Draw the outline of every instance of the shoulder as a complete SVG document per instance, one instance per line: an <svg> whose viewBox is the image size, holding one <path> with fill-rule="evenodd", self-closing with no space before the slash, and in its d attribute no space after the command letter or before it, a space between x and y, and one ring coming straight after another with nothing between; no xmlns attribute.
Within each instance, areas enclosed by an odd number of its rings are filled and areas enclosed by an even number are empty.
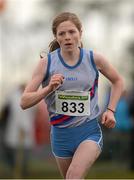
<svg viewBox="0 0 134 180"><path fill-rule="evenodd" d="M103 55L99 53L95 52L94 55L94 60L99 71L112 82L116 82L114 81L121 79L119 74L115 68L112 63L110 63L109 59L108 59Z"/></svg>
<svg viewBox="0 0 134 180"><path fill-rule="evenodd" d="M33 74L33 76L38 75L44 75L46 71L47 67L48 61L47 57L43 57L45 58L40 58L38 62L37 61L37 66L35 68Z"/></svg>
<svg viewBox="0 0 134 180"><path fill-rule="evenodd" d="M98 69L101 70L103 68L107 68L109 64L109 62L107 58L107 57L102 54L95 51L93 53L94 61Z"/></svg>
<svg viewBox="0 0 134 180"><path fill-rule="evenodd" d="M46 57L42 57L44 58L40 58L39 60L39 64L42 68L42 66L46 66L48 62L48 58Z"/></svg>
<svg viewBox="0 0 134 180"><path fill-rule="evenodd" d="M50 55L54 55L58 53L60 50L60 48L58 48L48 53L48 57Z"/></svg>

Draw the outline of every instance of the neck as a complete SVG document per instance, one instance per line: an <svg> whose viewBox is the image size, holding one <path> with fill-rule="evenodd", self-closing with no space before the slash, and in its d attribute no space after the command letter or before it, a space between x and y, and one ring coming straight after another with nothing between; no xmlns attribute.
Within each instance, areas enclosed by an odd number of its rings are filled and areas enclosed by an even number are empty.
<svg viewBox="0 0 134 180"><path fill-rule="evenodd" d="M63 58L66 62L70 64L74 64L79 60L80 54L80 50L78 47L76 50L70 51L63 51L61 48L61 54Z"/></svg>

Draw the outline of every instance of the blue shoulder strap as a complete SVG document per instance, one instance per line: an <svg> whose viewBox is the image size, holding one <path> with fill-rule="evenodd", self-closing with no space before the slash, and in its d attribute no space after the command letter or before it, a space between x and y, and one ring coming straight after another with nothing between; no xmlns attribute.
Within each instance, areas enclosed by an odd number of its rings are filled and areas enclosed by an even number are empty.
<svg viewBox="0 0 134 180"><path fill-rule="evenodd" d="M48 57L48 61L46 74L43 80L43 82L47 80L49 76L49 72L51 61L51 54L50 53L46 56Z"/></svg>
<svg viewBox="0 0 134 180"><path fill-rule="evenodd" d="M94 61L93 52L94 51L90 50L90 57L92 65L96 73L96 77L100 76L99 75L98 70Z"/></svg>

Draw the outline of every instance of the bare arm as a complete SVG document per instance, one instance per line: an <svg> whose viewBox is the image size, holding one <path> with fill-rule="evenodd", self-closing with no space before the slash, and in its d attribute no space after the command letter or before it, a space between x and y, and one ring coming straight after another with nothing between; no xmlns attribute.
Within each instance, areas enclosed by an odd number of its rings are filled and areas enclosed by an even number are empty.
<svg viewBox="0 0 134 180"><path fill-rule="evenodd" d="M43 88L39 88L41 84L46 73L47 65L47 59L41 59L38 64L33 73L32 79L31 80L26 87L22 95L21 102L20 106L21 104L22 109L26 109L30 107L31 107L36 104L45 97L52 91L60 84L61 84L63 80L63 76L59 74L57 74L51 77L51 79L49 85Z"/></svg>
<svg viewBox="0 0 134 180"><path fill-rule="evenodd" d="M44 59L40 59L40 60L38 64L33 73L31 81L28 83L22 95L21 102L21 107L24 109L28 108L38 103L48 92L47 88L45 88L39 89L41 83L44 77L46 72L45 68L47 65L47 61Z"/></svg>
<svg viewBox="0 0 134 180"><path fill-rule="evenodd" d="M111 91L110 98L108 106L108 108L112 109L114 111L116 110L116 106L118 102L123 91L123 80L122 78L114 67L110 64L106 58L99 54L95 53L94 56L95 61L96 65L99 70L111 83ZM111 113L113 112L108 110L107 111L102 117L102 123L105 123L106 121L110 121L107 119L111 119L115 117L113 116L114 117L110 117L115 114ZM112 123L108 123L108 126L107 125L107 123L105 124L107 127L114 127L112 125ZM110 114L111 116L108 115Z"/></svg>

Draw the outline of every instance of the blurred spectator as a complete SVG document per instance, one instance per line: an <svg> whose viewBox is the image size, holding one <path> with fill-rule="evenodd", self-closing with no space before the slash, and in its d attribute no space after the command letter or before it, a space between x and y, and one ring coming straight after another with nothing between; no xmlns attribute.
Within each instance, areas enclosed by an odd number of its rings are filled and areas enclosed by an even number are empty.
<svg viewBox="0 0 134 180"><path fill-rule="evenodd" d="M33 147L35 143L34 130L34 124L36 108L31 108L25 111L21 109L20 104L20 98L24 89L25 85L21 84L16 90L11 93L9 99L7 99L7 103L3 109L2 118L1 125L3 125L3 135L2 140L3 138L4 155L6 162L9 166L10 167L14 177L17 178L23 176L21 175L26 175L27 171L28 160L29 154Z"/></svg>
<svg viewBox="0 0 134 180"><path fill-rule="evenodd" d="M35 133L34 131L35 137L35 141L36 145L35 152L36 156L41 159L44 157L48 158L49 157L50 159L50 126L48 118L49 118L48 115L47 107L44 101L45 100L41 100L38 104L37 106L37 110L35 118Z"/></svg>
<svg viewBox="0 0 134 180"><path fill-rule="evenodd" d="M131 146L130 151L131 149L130 156L130 168L133 172L134 170L134 87L133 87L130 92L129 97L129 111L132 121L131 137L130 144Z"/></svg>
<svg viewBox="0 0 134 180"><path fill-rule="evenodd" d="M49 134L50 130L50 126L49 122L48 118L49 119L46 105L44 101L45 100L40 101L40 103L39 104L38 102L36 115L35 120L35 137L36 143L38 146L46 144L49 144L50 142Z"/></svg>
<svg viewBox="0 0 134 180"><path fill-rule="evenodd" d="M109 129L107 132L105 129L105 133L108 146L110 159L118 161L120 161L124 159L125 159L127 163L131 158L130 153L131 145L131 141L130 143L131 138L132 124L132 120L130 116L129 109L129 103L128 98L129 100L129 95L127 91L124 91L119 101L118 102L116 109L115 117L116 119L116 124L115 128L111 130L110 135L109 134ZM105 104L106 104L109 98L109 91L107 91L107 96Z"/></svg>
<svg viewBox="0 0 134 180"><path fill-rule="evenodd" d="M130 138L132 127L132 123L131 118L129 112L128 96L128 92L126 91L124 91L117 105L116 110L115 116L116 120L116 125L113 131L115 138L114 142L115 144L114 148L116 156L115 158L121 160L125 158L125 160L129 161L131 157L130 156L130 151L131 147L130 142Z"/></svg>
<svg viewBox="0 0 134 180"><path fill-rule="evenodd" d="M116 124L115 129L113 130L117 130L123 132L130 132L130 131L132 128L132 123L131 118L129 112L128 96L128 93L125 91L124 91L117 105L115 116L117 121Z"/></svg>

